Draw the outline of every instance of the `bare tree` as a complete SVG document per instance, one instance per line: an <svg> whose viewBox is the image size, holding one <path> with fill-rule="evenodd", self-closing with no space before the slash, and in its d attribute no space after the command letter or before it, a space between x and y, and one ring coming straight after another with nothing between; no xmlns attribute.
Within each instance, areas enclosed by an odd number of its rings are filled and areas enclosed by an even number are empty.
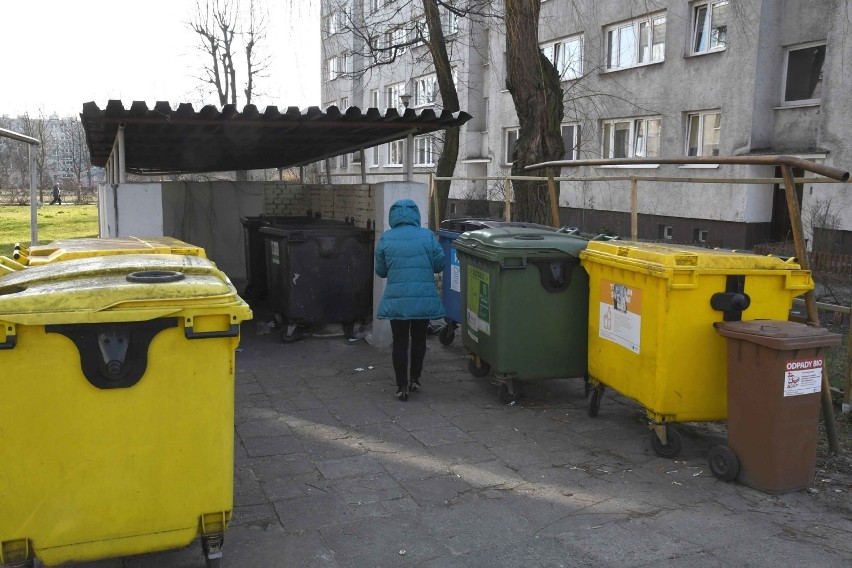
<svg viewBox="0 0 852 568"><path fill-rule="evenodd" d="M558 71L539 48L538 31L540 0L505 0L507 79L507 87L512 96L520 127L517 143L513 153L512 174L517 176L530 175L524 168L528 165L545 161L561 159L564 153L564 145L560 131L563 114L563 92ZM549 215L547 183L532 181L514 181L516 204L515 215L518 220L547 223Z"/></svg>
<svg viewBox="0 0 852 568"><path fill-rule="evenodd" d="M216 94L220 105L237 104L237 68L233 60L241 42L245 56L245 86L242 90L247 104L251 104L252 97L256 92L257 86L256 81L269 66L270 58L263 55L261 47L266 39L268 24L267 12L258 0L248 0L248 9L243 13L239 0L196 0L195 10L188 24L191 30L196 34L199 43L198 48L206 55L203 76L198 78L204 84L210 85Z"/></svg>
<svg viewBox="0 0 852 568"><path fill-rule="evenodd" d="M76 118L60 119L59 126L67 145L66 154L70 168L76 180L75 190L78 204L83 202L82 196L83 178L84 174L89 178L86 185L91 186L91 170L92 166L90 154L86 143L84 130L81 122Z"/></svg>

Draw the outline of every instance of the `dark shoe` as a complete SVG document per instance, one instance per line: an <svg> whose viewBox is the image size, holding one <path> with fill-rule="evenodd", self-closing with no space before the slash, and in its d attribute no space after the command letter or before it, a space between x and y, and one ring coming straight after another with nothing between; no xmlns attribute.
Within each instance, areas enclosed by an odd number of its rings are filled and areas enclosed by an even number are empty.
<svg viewBox="0 0 852 568"><path fill-rule="evenodd" d="M419 391L421 387L419 381L419 379L412 379L409 385L409 391L411 392L415 392Z"/></svg>
<svg viewBox="0 0 852 568"><path fill-rule="evenodd" d="M399 400L403 402L407 401L408 397L408 392L404 389L398 389L395 395Z"/></svg>

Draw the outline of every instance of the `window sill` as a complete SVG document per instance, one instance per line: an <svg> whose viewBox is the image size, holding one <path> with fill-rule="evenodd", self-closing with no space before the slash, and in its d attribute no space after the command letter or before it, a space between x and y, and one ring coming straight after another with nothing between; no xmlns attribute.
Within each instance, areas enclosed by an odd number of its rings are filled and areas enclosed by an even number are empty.
<svg viewBox="0 0 852 568"><path fill-rule="evenodd" d="M718 169L720 164L685 164L680 166L679 164L678 169Z"/></svg>
<svg viewBox="0 0 852 568"><path fill-rule="evenodd" d="M661 166L658 164L629 164L625 165L615 164L613 165L601 165L595 167L602 169L656 169Z"/></svg>
<svg viewBox="0 0 852 568"><path fill-rule="evenodd" d="M709 55L726 52L727 48L722 46L721 48L717 48L705 51L699 52L691 52L684 54L684 58L689 59Z"/></svg>
<svg viewBox="0 0 852 568"><path fill-rule="evenodd" d="M653 66L662 64L666 61L663 58L663 60L640 64L627 67L623 67L612 69L602 69L600 74L604 75L625 71Z"/></svg>
<svg viewBox="0 0 852 568"><path fill-rule="evenodd" d="M773 110L782 110L804 108L817 107L821 106L821 100L815 101L806 101L793 103L783 104L780 106L773 107Z"/></svg>
<svg viewBox="0 0 852 568"><path fill-rule="evenodd" d="M400 170L403 166L403 164L385 164L384 168L400 168Z"/></svg>

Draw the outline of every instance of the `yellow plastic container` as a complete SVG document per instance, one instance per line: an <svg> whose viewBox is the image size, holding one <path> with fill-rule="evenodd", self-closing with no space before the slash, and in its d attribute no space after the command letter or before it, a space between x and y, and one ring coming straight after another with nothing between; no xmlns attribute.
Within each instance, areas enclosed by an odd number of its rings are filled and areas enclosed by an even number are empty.
<svg viewBox="0 0 852 568"><path fill-rule="evenodd" d="M173 254L206 257L204 249L170 237L129 237L127 238L80 238L56 240L48 244L29 247L16 245L12 259L24 265L35 266L56 262L96 256L108 256L124 254Z"/></svg>
<svg viewBox="0 0 852 568"><path fill-rule="evenodd" d="M239 325L252 314L227 277L203 256L121 254L36 266L0 277L0 539L0 564L25 564L36 556L46 565L137 554L185 546L201 535L210 566L219 563L221 538L231 516L233 488L233 433L235 349L239 342Z"/></svg>
<svg viewBox="0 0 852 568"><path fill-rule="evenodd" d="M607 385L642 405L653 423L724 420L727 415L726 343L714 330L713 323L725 319L787 319L793 298L813 288L812 275L793 262L774 257L692 247L621 241L593 242L579 255L590 279L589 318L589 374L593 386ZM596 416L602 390L597 387L592 394L589 413Z"/></svg>

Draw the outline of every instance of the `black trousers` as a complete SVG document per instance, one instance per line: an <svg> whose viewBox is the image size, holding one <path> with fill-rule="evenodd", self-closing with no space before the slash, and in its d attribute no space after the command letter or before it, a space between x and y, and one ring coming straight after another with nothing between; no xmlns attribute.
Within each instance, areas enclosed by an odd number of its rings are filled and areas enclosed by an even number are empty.
<svg viewBox="0 0 852 568"><path fill-rule="evenodd" d="M392 357L397 386L401 389L407 387L409 379L420 380L426 349L426 336L429 320L422 320L390 320L393 340ZM409 337L410 339L410 362L409 359Z"/></svg>

